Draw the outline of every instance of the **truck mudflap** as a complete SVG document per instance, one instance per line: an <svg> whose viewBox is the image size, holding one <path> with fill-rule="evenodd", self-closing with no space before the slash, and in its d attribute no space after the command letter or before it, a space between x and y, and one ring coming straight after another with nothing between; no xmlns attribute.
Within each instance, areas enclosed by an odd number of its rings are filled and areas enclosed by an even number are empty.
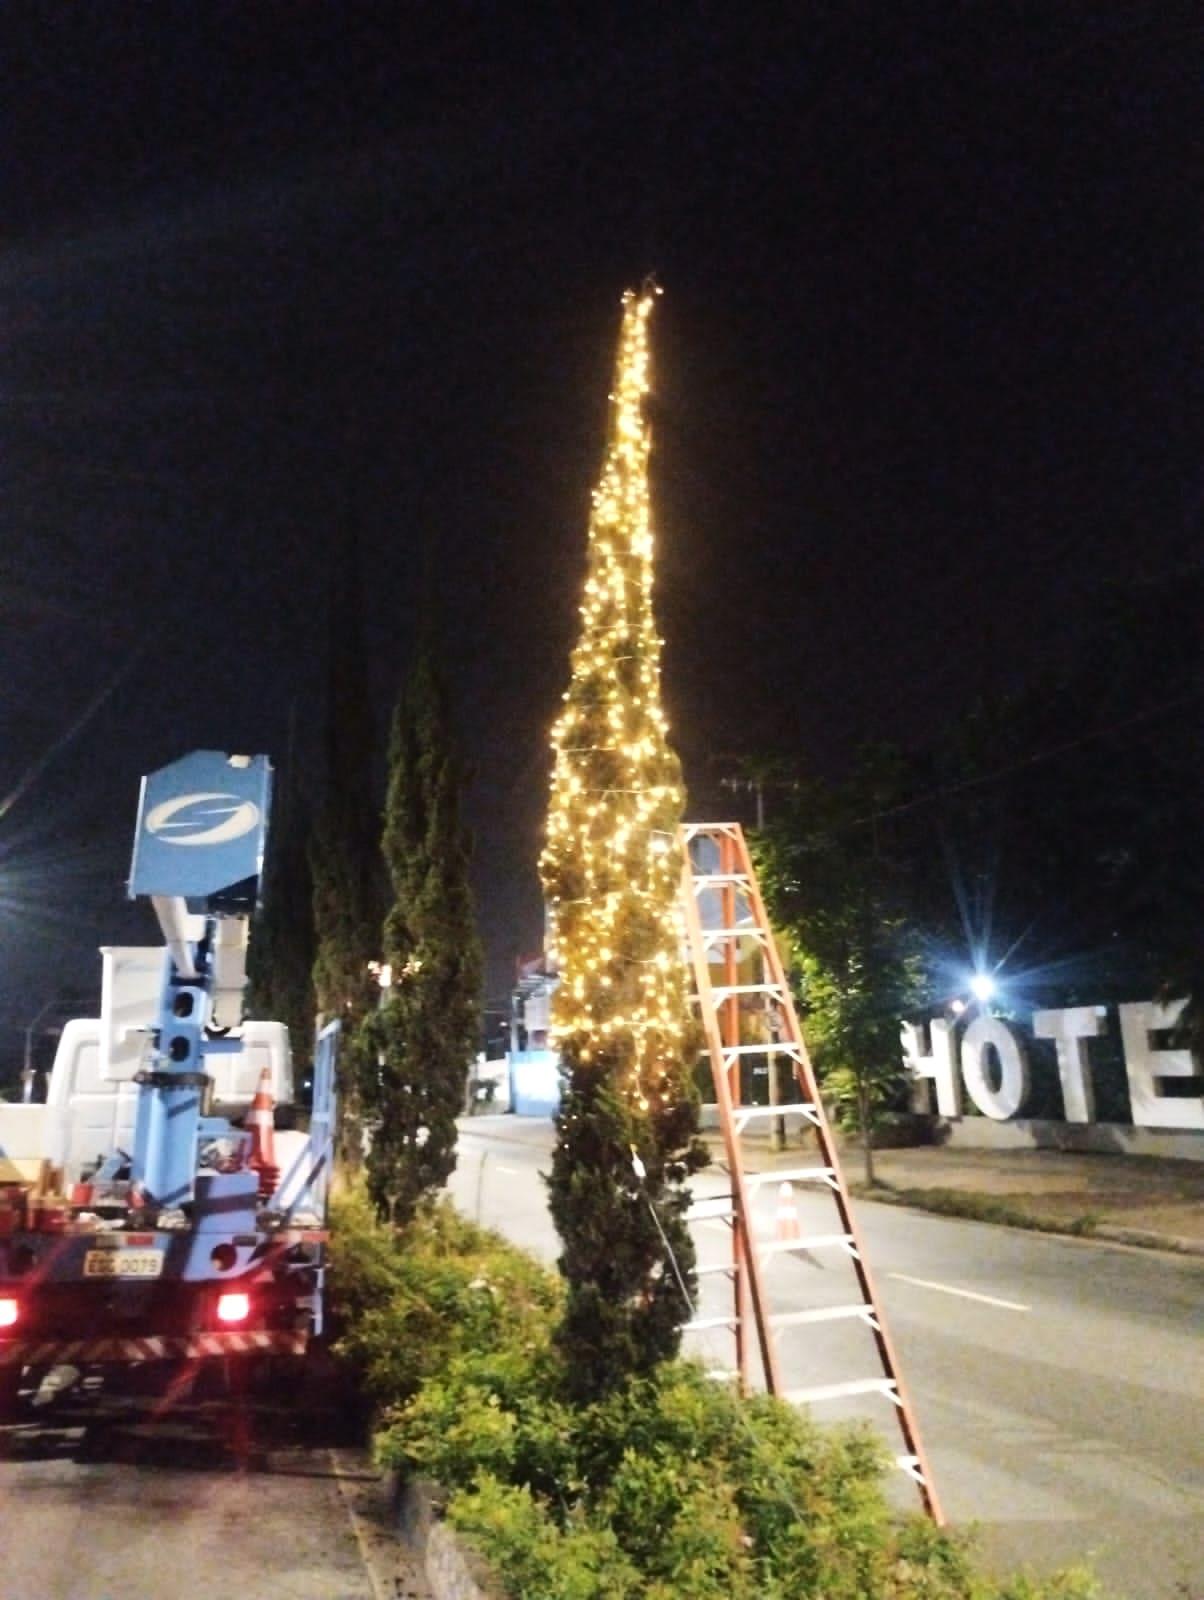
<svg viewBox="0 0 1204 1600"><path fill-rule="evenodd" d="M110 1337L78 1340L32 1340L0 1341L0 1368L15 1366L41 1366L65 1364L128 1363L166 1359L173 1360L236 1356L248 1354L304 1355L310 1336L304 1331L247 1330L204 1332L175 1336Z"/></svg>

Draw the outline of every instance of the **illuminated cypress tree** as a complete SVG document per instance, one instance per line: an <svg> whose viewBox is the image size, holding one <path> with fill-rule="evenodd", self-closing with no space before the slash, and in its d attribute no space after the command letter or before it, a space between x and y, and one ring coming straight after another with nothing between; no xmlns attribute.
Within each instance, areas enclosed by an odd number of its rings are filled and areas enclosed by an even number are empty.
<svg viewBox="0 0 1204 1600"><path fill-rule="evenodd" d="M561 980L553 1001L552 1030L566 1076L550 1183L552 1213L565 1247L559 1264L570 1289L561 1336L570 1386L583 1398L601 1393L676 1351L679 1325L688 1315L681 1288L694 1294L693 1247L684 1221L686 1177L701 1163L692 1075L698 1039L687 1008L678 904L680 862L675 836L685 800L660 701L660 649L653 612L653 543L648 488L649 428L642 411L649 384L648 320L657 290L625 294L607 453L592 507L580 638L571 656L571 684L552 737L555 758L542 871Z"/></svg>

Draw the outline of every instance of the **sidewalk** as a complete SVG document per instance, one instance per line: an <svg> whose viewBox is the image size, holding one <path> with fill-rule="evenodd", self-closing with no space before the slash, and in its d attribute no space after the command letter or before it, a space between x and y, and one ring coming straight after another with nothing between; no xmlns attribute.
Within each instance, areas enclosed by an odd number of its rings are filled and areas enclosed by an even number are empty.
<svg viewBox="0 0 1204 1600"><path fill-rule="evenodd" d="M1054 1151L1008 1151L953 1150L931 1146L874 1151L876 1189L864 1185L864 1158L859 1146L844 1144L840 1150L844 1174L855 1194L888 1203L907 1204L950 1214L1204 1256L1204 1163L1108 1154L1070 1154ZM766 1137L745 1137L743 1146L748 1164L760 1168L797 1164L800 1149L814 1149L814 1140L772 1156ZM707 1135L713 1150L718 1154L718 1135Z"/></svg>

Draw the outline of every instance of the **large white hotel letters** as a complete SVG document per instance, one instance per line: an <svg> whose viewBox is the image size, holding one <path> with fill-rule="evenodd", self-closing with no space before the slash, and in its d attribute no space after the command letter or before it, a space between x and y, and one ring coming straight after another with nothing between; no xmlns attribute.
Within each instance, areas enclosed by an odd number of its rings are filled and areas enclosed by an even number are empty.
<svg viewBox="0 0 1204 1600"><path fill-rule="evenodd" d="M1020 1116L1029 1093L1029 1065L1024 1041L1000 1018L981 1013L966 1026L958 1050L954 1023L935 1018L927 1029L904 1023L901 1033L905 1064L918 1082L932 1081L938 1115L954 1119L962 1117L962 1087L983 1115L1001 1121ZM1198 1077L1201 1069L1189 1050L1157 1048L1153 1036L1174 1027L1186 1002L1181 1000L1165 1005L1144 1002L1119 1005L1118 1010L1133 1124L1144 1127L1204 1131L1204 1097L1174 1098L1160 1092L1161 1079ZM1089 1123L1095 1120L1089 1041L1105 1032L1107 1007L1091 1006L1035 1012L1032 1021L1033 1036L1054 1042L1067 1122Z"/></svg>

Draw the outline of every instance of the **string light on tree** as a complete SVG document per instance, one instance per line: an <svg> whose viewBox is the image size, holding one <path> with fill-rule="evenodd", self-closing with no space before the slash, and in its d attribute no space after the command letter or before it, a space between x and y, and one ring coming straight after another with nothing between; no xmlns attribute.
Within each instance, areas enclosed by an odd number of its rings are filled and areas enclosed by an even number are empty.
<svg viewBox="0 0 1204 1600"><path fill-rule="evenodd" d="M679 868L672 841L684 804L679 764L671 749L660 699L660 641L653 616L653 538L648 483L650 432L643 410L650 379L648 324L658 290L651 286L625 295L606 460L592 503L580 639L571 658L571 685L552 735L555 758L542 874L552 913L563 981L552 1004L554 1040L567 1057L606 1036L619 1080L641 1111L662 1107L675 1092L688 1029L677 902Z"/></svg>
<svg viewBox="0 0 1204 1600"><path fill-rule="evenodd" d="M691 1081L700 1046L688 1009L678 897L680 862L674 842L685 802L680 771L661 706L660 649L653 611L653 536L648 481L650 434L644 410L650 379L648 324L658 290L625 294L604 467L592 500L580 633L571 657L570 685L552 735L554 762L542 872L561 981L552 1000L552 1033L565 1077L549 1186L552 1215L564 1244L560 1264L570 1289L559 1335L568 1387L581 1399L595 1398L675 1352L686 1309L681 1294L694 1294L693 1249L684 1218L689 1196L684 1181L706 1159L697 1144L697 1104ZM669 1271L670 1252L681 1273Z"/></svg>

